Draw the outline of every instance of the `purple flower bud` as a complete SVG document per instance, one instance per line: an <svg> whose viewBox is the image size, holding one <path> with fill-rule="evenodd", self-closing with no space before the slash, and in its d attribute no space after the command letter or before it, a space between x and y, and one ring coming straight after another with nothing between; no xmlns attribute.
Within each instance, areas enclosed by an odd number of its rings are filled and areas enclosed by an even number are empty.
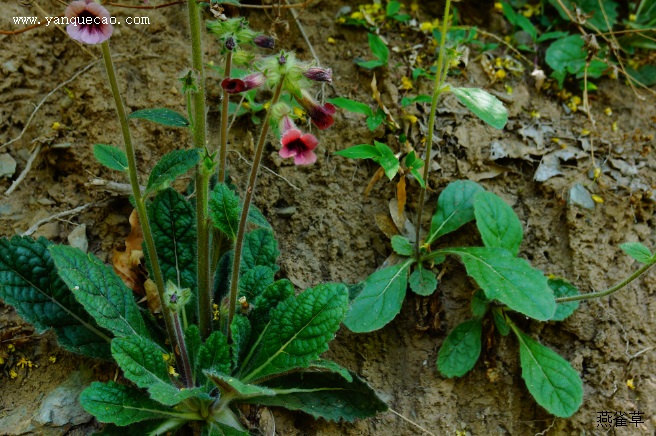
<svg viewBox="0 0 656 436"><path fill-rule="evenodd" d="M286 64L287 60L284 54L285 53L281 53L281 54L278 60L280 65L282 65Z"/></svg>
<svg viewBox="0 0 656 436"><path fill-rule="evenodd" d="M263 35L258 35L253 39L253 43L258 46L262 48L271 49L273 49L275 44L274 40L272 37Z"/></svg>
<svg viewBox="0 0 656 436"><path fill-rule="evenodd" d="M231 51L234 49L236 44L234 39L232 36L228 38L227 39L225 42L225 48Z"/></svg>
<svg viewBox="0 0 656 436"><path fill-rule="evenodd" d="M241 79L225 78L221 83L222 88L228 93L233 94L240 93L260 86L264 83L266 78L262 73L256 72Z"/></svg>
<svg viewBox="0 0 656 436"><path fill-rule="evenodd" d="M332 83L332 70L329 68L325 69L316 67L308 68L303 74L307 78L314 81L321 82L325 82Z"/></svg>
<svg viewBox="0 0 656 436"><path fill-rule="evenodd" d="M170 303L175 304L178 302L178 296L176 294L172 294L170 297Z"/></svg>
<svg viewBox="0 0 656 436"><path fill-rule="evenodd" d="M300 97L296 96L296 100L310 117L312 121L320 130L324 130L333 125L334 121L332 116L336 110L335 106L331 103L327 103L323 106L319 105L309 94L307 91L303 90Z"/></svg>

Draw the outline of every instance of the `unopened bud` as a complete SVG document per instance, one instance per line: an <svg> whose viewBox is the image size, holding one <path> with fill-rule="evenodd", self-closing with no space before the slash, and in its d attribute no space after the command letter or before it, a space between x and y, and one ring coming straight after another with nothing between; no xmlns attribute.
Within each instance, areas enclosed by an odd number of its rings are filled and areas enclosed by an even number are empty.
<svg viewBox="0 0 656 436"><path fill-rule="evenodd" d="M328 68L329 69L325 69L316 67L311 67L306 70L303 74L308 79L319 82L325 82L332 83L332 70Z"/></svg>
<svg viewBox="0 0 656 436"><path fill-rule="evenodd" d="M225 48L231 51L234 49L236 44L234 39L233 37L229 37L225 42Z"/></svg>
<svg viewBox="0 0 656 436"><path fill-rule="evenodd" d="M269 36L263 35L258 35L253 39L253 43L261 48L272 49L274 48L275 42L273 38Z"/></svg>

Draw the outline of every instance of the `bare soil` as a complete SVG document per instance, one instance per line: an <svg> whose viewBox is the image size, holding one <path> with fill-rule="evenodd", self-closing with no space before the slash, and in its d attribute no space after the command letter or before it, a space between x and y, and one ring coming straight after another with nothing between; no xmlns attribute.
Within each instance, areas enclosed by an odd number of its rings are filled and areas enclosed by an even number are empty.
<svg viewBox="0 0 656 436"><path fill-rule="evenodd" d="M314 420L301 413L259 411L270 430L273 415L277 435L423 434L410 420L436 434L607 434L609 430L597 426L598 411L644 412L644 424L609 431L619 434L653 434L656 430L656 274L653 270L613 297L583 304L573 316L561 323L524 322L523 328L570 361L583 378L585 395L581 409L570 419L554 418L533 401L521 377L516 340L491 334L477 366L462 379L444 379L435 368L437 352L450 329L469 317L469 297L476 288L458 261L446 261L438 290L431 298L409 295L398 318L380 331L359 336L341 329L329 355L367 380L399 415L389 412L369 420L344 425ZM438 193L453 179L474 179L512 204L526 231L520 254L546 272L568 278L583 292L608 288L638 268L617 246L635 240L654 248L654 188L656 180L654 97L643 90L646 100L639 100L622 81L602 80L591 102L595 125L582 113L569 113L553 95L536 92L529 65L525 74L505 80L515 91L507 98L511 119L503 132L485 126L449 97L440 102L438 125L440 139L430 178L429 212L434 209ZM17 174L0 180L3 193L23 169L36 144L44 145L29 174L12 194L0 200L0 235L21 234L40 219L92 202L83 212L42 225L36 233L62 244L77 225L86 224L90 251L109 262L112 251L129 233L127 197L89 184L95 178L124 182L118 175L97 165L90 150L94 143L121 144L121 137L98 48L75 44L61 28L51 26L14 36L0 36L0 145L25 132L21 139L0 150L17 160ZM377 139L397 148L399 144L381 128L370 133L361 115L338 112L334 128L319 133L318 163L301 168L279 158L275 139L269 144L258 184L256 203L270 220L280 244L282 273L300 289L328 281L356 282L368 277L390 253L389 242L375 222L375 214L388 213L395 185L381 180L368 197L362 194L376 167L331 155L334 151ZM185 7L176 6L152 11L111 8L120 19L130 15L150 16L150 26L117 26L111 42L123 95L129 110L166 106L184 113L184 102L176 79L189 68ZM59 350L52 335L38 336L10 308L0 305L0 351L6 359L0 370L0 435L26 432L19 422L10 427L12 417L29 417L44 396L80 367L94 368L97 379L114 378L115 368ZM334 69L334 85L324 87L324 98L343 96L374 104L371 93L372 74L355 67L354 56L370 58L366 31L335 24L337 10L352 2L324 0L304 11L299 19L321 63ZM420 121L412 126L398 105L405 52L393 52L390 71L377 72L377 85L387 106L418 149L428 113L418 108L409 109ZM140 168L145 175L165 152L189 146L187 133L146 123L133 123ZM273 12L243 10L255 27L276 35L279 47L293 50L308 60L312 55L290 13L283 13L275 23ZM230 144L231 175L238 187L244 185L252 154L252 124L245 119L238 122ZM563 165L562 174L540 183L532 180L542 154L559 148L552 136L583 153ZM12 15L61 15L63 8L55 1L38 3L46 13L12 2L2 6L0 28L13 30ZM464 74L449 80L505 93L503 84L491 84L473 53ZM605 201L590 211L567 203L567 193L574 182L584 183ZM504 31L490 20L491 2L474 7L465 1L463 24L489 25L492 32ZM219 101L219 76L208 70L211 129L210 141L216 145ZM381 30L391 46L404 50L417 42L402 29L391 27ZM522 156L493 161L489 152L494 141L526 148ZM31 434L88 434L98 426L91 422L78 427L37 428ZM475 227L470 226L444 243L467 244L478 242ZM419 22L436 19L443 6L429 2L419 10ZM31 114L48 93L90 64L95 65L47 98L27 125ZM525 126L546 130L543 144L519 132ZM219 62L218 47L208 35L205 41L207 59ZM595 183L587 175L593 167L589 145L604 173ZM417 209L418 189L410 184L408 215ZM31 369L15 367L22 355L38 366ZM431 93L429 84L410 93Z"/></svg>

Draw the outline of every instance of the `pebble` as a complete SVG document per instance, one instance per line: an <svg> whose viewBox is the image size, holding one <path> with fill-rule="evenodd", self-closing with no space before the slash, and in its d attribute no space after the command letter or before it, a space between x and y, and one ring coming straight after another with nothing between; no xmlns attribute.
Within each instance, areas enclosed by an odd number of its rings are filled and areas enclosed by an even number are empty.
<svg viewBox="0 0 656 436"><path fill-rule="evenodd" d="M2 153L4 154L0 154L0 178L5 177L11 177L15 173L17 164L10 154L6 153Z"/></svg>
<svg viewBox="0 0 656 436"><path fill-rule="evenodd" d="M290 207L285 207L276 209L276 214L283 217L289 217L293 216L296 212L296 207L294 206L288 206Z"/></svg>
<svg viewBox="0 0 656 436"><path fill-rule="evenodd" d="M79 402L79 397L81 393L89 384L92 378L92 374L90 370L83 370L81 371L76 371L65 381L59 386L49 393L34 416L33 421L44 426L52 426L61 427L71 425L79 425L88 422L92 419L91 415L83 409Z"/></svg>
<svg viewBox="0 0 656 436"><path fill-rule="evenodd" d="M88 240L86 234L86 224L81 224L74 229L68 236L68 242L71 247L79 248L81 250L86 253L88 250Z"/></svg>

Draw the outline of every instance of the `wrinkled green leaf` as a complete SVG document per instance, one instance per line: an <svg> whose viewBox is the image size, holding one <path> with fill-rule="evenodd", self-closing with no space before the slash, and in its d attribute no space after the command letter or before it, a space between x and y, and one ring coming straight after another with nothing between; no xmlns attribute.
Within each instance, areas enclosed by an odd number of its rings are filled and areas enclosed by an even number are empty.
<svg viewBox="0 0 656 436"><path fill-rule="evenodd" d="M139 387L147 389L151 397L162 404L172 406L188 398L198 395L196 389L180 390L173 385L169 377L167 364L162 356L167 353L155 343L145 338L137 336L115 338L112 342L111 347L113 357L124 372L125 377L136 383Z"/></svg>
<svg viewBox="0 0 656 436"><path fill-rule="evenodd" d="M197 379L202 386L207 380L204 371L212 371L216 373L226 374L230 374L232 369L231 364L230 348L226 336L219 331L214 331L200 347L198 352L197 365L195 371Z"/></svg>
<svg viewBox="0 0 656 436"><path fill-rule="evenodd" d="M467 272L478 284L482 288L489 299L497 299L512 309L535 319L543 321L549 320L555 315L556 305L553 292L549 286L546 278L541 271L532 268L526 260L514 257L510 252L503 248L469 247L439 250L443 253L454 254L460 256L466 268Z"/></svg>
<svg viewBox="0 0 656 436"><path fill-rule="evenodd" d="M268 381L264 384L278 393L274 396L255 397L245 401L254 404L283 407L290 410L301 410L315 417L335 421L342 419L348 421L370 417L387 410L387 406L366 383L352 373L353 382L349 382L337 373L309 373L291 374Z"/></svg>
<svg viewBox="0 0 656 436"><path fill-rule="evenodd" d="M373 115L373 112L369 105L343 97L336 97L338 98L329 99L328 101L337 107L348 111L362 114L370 116Z"/></svg>
<svg viewBox="0 0 656 436"><path fill-rule="evenodd" d="M35 326L37 332L42 333L51 328L56 332L59 345L70 351L94 357L106 359L110 357L109 344L111 335L99 327L95 321L76 300L66 284L59 276L54 262L47 248L51 243L44 238L34 240L28 237L14 236L11 240L0 237L0 296L4 302L13 306L21 317Z"/></svg>
<svg viewBox="0 0 656 436"><path fill-rule="evenodd" d="M515 213L511 207L495 194L486 191L482 191L476 194L474 204L474 211L476 219L476 224L486 247L498 247L507 249L516 257L519 252L519 247L523 238L523 232L521 224Z"/></svg>
<svg viewBox="0 0 656 436"><path fill-rule="evenodd" d="M507 123L508 117L508 113L504 105L498 98L479 88L461 88L453 87L451 90L459 101L469 109L473 113L482 120L491 126L497 129L503 129Z"/></svg>
<svg viewBox="0 0 656 436"><path fill-rule="evenodd" d="M232 338L232 366L235 371L240 367L240 363L243 359L252 336L252 329L251 324L248 318L242 315L235 315L231 326Z"/></svg>
<svg viewBox="0 0 656 436"><path fill-rule="evenodd" d="M351 382L353 381L353 377L349 370L340 366L336 362L329 360L321 359L317 359L310 364L310 370L317 369L334 373L341 375L346 381Z"/></svg>
<svg viewBox="0 0 656 436"><path fill-rule="evenodd" d="M86 254L78 249L66 246L49 246L49 250L61 277L88 313L93 316L98 325L109 330L117 336L127 336L134 335L150 337L134 299L133 293L113 271L92 254Z"/></svg>
<svg viewBox="0 0 656 436"><path fill-rule="evenodd" d="M239 295L247 297L247 302L251 303L253 299L260 295L268 286L274 283L274 273L270 267L258 265L242 274L239 281Z"/></svg>
<svg viewBox="0 0 656 436"><path fill-rule="evenodd" d="M344 284L321 284L302 293L296 297L291 297L280 304L272 311L269 323L258 340L257 345L246 358L247 364L242 372L247 375L241 380L245 382L260 379L267 376L284 372L296 368L306 368L324 352L328 349L328 344L334 337L345 314L348 302L348 292Z"/></svg>
<svg viewBox="0 0 656 436"><path fill-rule="evenodd" d="M196 165L200 157L198 150L194 149L188 150L175 150L163 156L159 162L155 166L150 174L146 189L146 193L151 193L165 188L178 177L184 174Z"/></svg>
<svg viewBox="0 0 656 436"><path fill-rule="evenodd" d="M196 246L197 236L195 208L180 194L174 190L169 188L157 194L153 201L147 205L147 209L160 266L165 282L171 281L182 289L196 289Z"/></svg>
<svg viewBox="0 0 656 436"><path fill-rule="evenodd" d="M118 384L112 381L106 383L94 382L80 394L80 403L85 410L96 417L100 422L116 424L120 426L126 426L133 423L146 420L176 417L183 417L184 415L176 412L151 399L143 392L132 387Z"/></svg>
<svg viewBox="0 0 656 436"><path fill-rule="evenodd" d="M542 345L528 336L514 328L516 334L520 344L520 362L522 369L522 375L529 391L539 404L552 414L559 417L566 418L572 416L578 409L582 403L583 395L582 381L578 374L566 360L552 350Z"/></svg>
<svg viewBox="0 0 656 436"><path fill-rule="evenodd" d="M214 225L232 240L234 241L236 238L241 210L239 198L227 185L221 183L216 185L210 195L209 202L209 215Z"/></svg>
<svg viewBox="0 0 656 436"><path fill-rule="evenodd" d="M99 163L110 169L124 172L128 170L128 164L127 157L124 151L114 146L101 144L95 144L93 150L94 156Z"/></svg>
<svg viewBox="0 0 656 436"><path fill-rule="evenodd" d="M565 280L558 278L551 278L547 281L554 294L555 298L574 296L579 294L578 289ZM551 320L556 321L562 321L571 315L575 311L579 308L579 301L571 301L573 302L559 303L557 305L557 310Z"/></svg>
<svg viewBox="0 0 656 436"><path fill-rule="evenodd" d="M255 205L251 204L249 210L247 220L250 223L254 225L265 229L272 230L270 223L266 219L262 213ZM243 207L243 202L240 202L240 212Z"/></svg>
<svg viewBox="0 0 656 436"><path fill-rule="evenodd" d="M202 344L199 327L195 324L191 324L185 329L184 333L185 343L189 359L190 367L192 371L194 379L194 382L198 380L197 373L198 373L197 368L198 358L199 354Z"/></svg>
<svg viewBox="0 0 656 436"><path fill-rule="evenodd" d="M154 109L145 109L132 112L128 117L130 119L143 119L163 125L173 127L187 127L191 124L184 116L170 109L164 108L156 108Z"/></svg>
<svg viewBox="0 0 656 436"><path fill-rule="evenodd" d="M244 241L242 255L242 263L241 270L245 271L259 265L267 266L275 272L280 268L276 264L277 259L280 254L277 247L277 242L274 237L272 232L266 229L256 229L246 234Z"/></svg>
<svg viewBox="0 0 656 436"><path fill-rule="evenodd" d="M641 243L637 242L627 242L620 245L620 248L628 255L637 261L644 264L649 264L653 263L654 256L651 252L646 246Z"/></svg>
<svg viewBox="0 0 656 436"><path fill-rule="evenodd" d="M437 278L433 272L425 268L420 264L418 264L414 272L410 275L409 284L412 291L419 295L426 296L432 295L437 288L438 282Z"/></svg>
<svg viewBox="0 0 656 436"><path fill-rule="evenodd" d="M442 345L438 354L437 367L442 374L447 377L460 377L464 375L472 369L476 363L479 357L481 349L482 321L478 319L472 319L462 323L452 330L447 337Z"/></svg>
<svg viewBox="0 0 656 436"><path fill-rule="evenodd" d="M394 235L391 239L391 244L394 251L398 254L404 256L412 256L414 253L414 246L407 238L400 235Z"/></svg>
<svg viewBox="0 0 656 436"><path fill-rule="evenodd" d="M283 279L275 282L270 285L252 302L254 306L248 318L251 320L253 333L257 338L269 322L271 310L277 306L281 302L294 295L294 286L288 279Z"/></svg>
<svg viewBox="0 0 656 436"><path fill-rule="evenodd" d="M352 331L358 333L378 330L391 321L400 311L406 293L409 267L413 261L409 261L379 270L370 275L365 281L365 286L359 294L352 302L343 323Z"/></svg>
<svg viewBox="0 0 656 436"><path fill-rule="evenodd" d="M458 180L451 183L443 190L439 197L436 211L432 218L430 233L426 240L427 244L431 244L437 239L443 235L454 231L475 218L474 208L473 204L477 193L484 191L482 187L475 182Z"/></svg>

